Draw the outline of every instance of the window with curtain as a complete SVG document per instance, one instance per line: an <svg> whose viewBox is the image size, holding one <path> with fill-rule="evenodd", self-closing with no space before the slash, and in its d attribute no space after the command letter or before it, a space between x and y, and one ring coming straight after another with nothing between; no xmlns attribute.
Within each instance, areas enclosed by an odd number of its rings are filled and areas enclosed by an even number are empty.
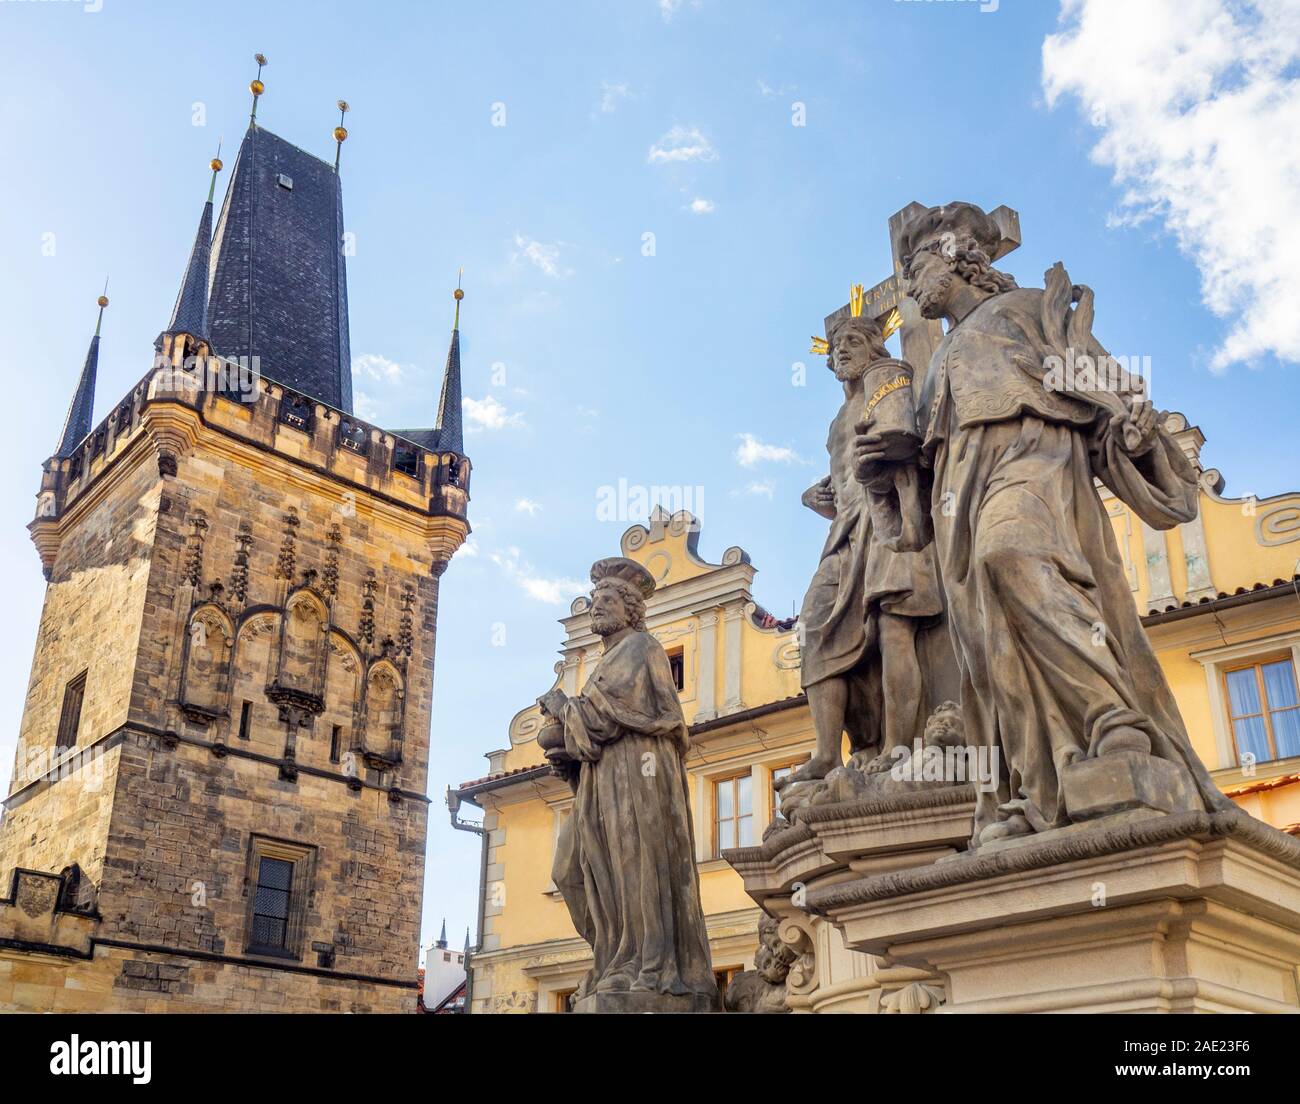
<svg viewBox="0 0 1300 1104"><path fill-rule="evenodd" d="M1231 726L1239 762L1246 762L1249 755L1256 763L1300 755L1300 703L1294 666L1289 656L1231 669L1225 672Z"/></svg>
<svg viewBox="0 0 1300 1104"><path fill-rule="evenodd" d="M775 819L778 809L778 794L775 786L782 780L788 777L807 760L804 758L783 766L772 768L770 773L771 777L771 786L769 792L769 818Z"/></svg>
<svg viewBox="0 0 1300 1104"><path fill-rule="evenodd" d="M750 772L714 781L714 855L720 857L722 850L735 847L750 846L754 843L754 829L752 779Z"/></svg>

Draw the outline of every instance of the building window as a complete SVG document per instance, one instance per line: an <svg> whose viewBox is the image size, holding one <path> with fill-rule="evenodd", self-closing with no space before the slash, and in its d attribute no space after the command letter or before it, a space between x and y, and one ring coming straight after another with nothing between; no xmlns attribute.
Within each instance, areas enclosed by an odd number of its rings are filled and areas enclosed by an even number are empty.
<svg viewBox="0 0 1300 1104"><path fill-rule="evenodd" d="M331 763L338 763L340 760L341 726L336 725L332 726L329 758Z"/></svg>
<svg viewBox="0 0 1300 1104"><path fill-rule="evenodd" d="M1227 692L1229 717L1239 763L1268 761L1300 755L1300 706L1294 666L1290 657L1282 657L1226 670L1224 674Z"/></svg>
<svg viewBox="0 0 1300 1104"><path fill-rule="evenodd" d="M251 944L258 948L280 951L286 949L290 900L293 880L294 863L264 856L259 862L258 879L254 900Z"/></svg>
<svg viewBox="0 0 1300 1104"><path fill-rule="evenodd" d="M772 768L770 772L769 803L769 817L774 820L778 812L779 797L776 788L777 783L793 774L807 760L806 757L787 764Z"/></svg>
<svg viewBox="0 0 1300 1104"><path fill-rule="evenodd" d="M568 988L570 989L557 990L552 993L553 1005L551 1010L555 1013L570 1013L573 1011L572 1006L573 999L576 993L576 988Z"/></svg>
<svg viewBox="0 0 1300 1104"><path fill-rule="evenodd" d="M250 737L252 702L248 701L244 701L241 706L238 731L238 737L247 741Z"/></svg>
<svg viewBox="0 0 1300 1104"><path fill-rule="evenodd" d="M246 948L248 953L300 959L307 910L310 898L315 853L312 847L255 836L252 842L246 892L249 897Z"/></svg>
<svg viewBox="0 0 1300 1104"><path fill-rule="evenodd" d="M678 648L668 653L670 668L674 685L679 692L684 690L685 670L683 649Z"/></svg>
<svg viewBox="0 0 1300 1104"><path fill-rule="evenodd" d="M714 855L720 857L722 851L729 848L751 846L754 841L753 823L752 776L748 771L742 774L714 781Z"/></svg>
<svg viewBox="0 0 1300 1104"><path fill-rule="evenodd" d="M714 973L715 980L723 1006L725 1011L725 998L728 987L738 974L742 972L743 967L733 966L734 967L715 968Z"/></svg>
<svg viewBox="0 0 1300 1104"><path fill-rule="evenodd" d="M76 744L84 699L87 671L83 671L66 684L55 747L60 749L73 748Z"/></svg>

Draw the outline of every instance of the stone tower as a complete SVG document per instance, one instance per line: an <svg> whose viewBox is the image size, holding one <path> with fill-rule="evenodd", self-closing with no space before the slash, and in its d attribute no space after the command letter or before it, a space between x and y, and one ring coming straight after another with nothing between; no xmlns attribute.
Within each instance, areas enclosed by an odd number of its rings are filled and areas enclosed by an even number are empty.
<svg viewBox="0 0 1300 1104"><path fill-rule="evenodd" d="M466 535L470 469L460 428L459 290L442 392L433 428L387 432L352 416L340 180L335 169L253 122L241 145L214 235L211 188L171 318L155 344L152 368L96 425L93 419L98 327L56 452L44 465L33 533L48 583L13 777L0 825L0 956L25 960L24 983L0 988L0 1008L165 1010L181 1003L208 1009L414 1011L427 814L426 775L440 578Z"/></svg>

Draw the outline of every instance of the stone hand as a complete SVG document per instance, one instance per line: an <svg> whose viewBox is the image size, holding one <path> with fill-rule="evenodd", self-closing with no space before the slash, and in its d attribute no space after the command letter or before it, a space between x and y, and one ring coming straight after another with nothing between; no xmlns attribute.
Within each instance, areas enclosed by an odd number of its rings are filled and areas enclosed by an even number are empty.
<svg viewBox="0 0 1300 1104"><path fill-rule="evenodd" d="M829 475L805 491L801 499L802 504L822 516L829 518L834 518L836 511L835 496Z"/></svg>
<svg viewBox="0 0 1300 1104"><path fill-rule="evenodd" d="M537 701L545 715L559 719L564 703L569 699L564 691L558 687L549 691Z"/></svg>
<svg viewBox="0 0 1300 1104"><path fill-rule="evenodd" d="M1157 411L1149 399L1138 399L1131 404L1127 416L1118 414L1113 416L1110 423L1111 432L1117 435L1120 442L1125 451L1132 455L1142 455L1151 449L1156 439L1160 426L1164 420L1164 415Z"/></svg>
<svg viewBox="0 0 1300 1104"><path fill-rule="evenodd" d="M853 444L853 465L855 477L859 482L865 482L878 472L881 465L887 462L888 458L883 442L871 435L871 426L866 421L860 421L854 427L855 433Z"/></svg>

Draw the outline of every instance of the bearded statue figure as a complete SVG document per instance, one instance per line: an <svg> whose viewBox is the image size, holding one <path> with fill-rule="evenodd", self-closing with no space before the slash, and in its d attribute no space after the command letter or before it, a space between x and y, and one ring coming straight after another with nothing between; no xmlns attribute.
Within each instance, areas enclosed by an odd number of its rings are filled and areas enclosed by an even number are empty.
<svg viewBox="0 0 1300 1104"><path fill-rule="evenodd" d="M824 778L841 764L841 747L846 731L855 760L893 764L893 752L920 737L930 710L957 693L957 675L931 548L903 550L879 522L886 514L876 480L855 478L854 457L855 425L869 403L863 379L879 364L897 364L886 350L880 325L869 317L844 315L828 328L828 366L843 390L843 400L830 425L827 443L829 474L803 494L803 504L831 522L819 563L805 596L799 618L802 680L816 733L816 750L809 761L781 783L783 797L805 781Z"/></svg>
<svg viewBox="0 0 1300 1104"><path fill-rule="evenodd" d="M575 996L575 1012L710 1012L719 1008L698 884L685 757L688 733L667 654L645 626L645 602L656 586L648 570L633 561L618 557L598 561L592 569L591 625L604 642L603 654L580 694L569 696L556 687L539 700L547 722L538 738L550 762L574 788L573 812L560 831L553 874L577 930L592 948L594 963Z"/></svg>
<svg viewBox="0 0 1300 1104"><path fill-rule="evenodd" d="M926 318L947 320L947 331L931 360L921 391L922 442L917 460L932 469L932 521L940 575L962 679L961 703L968 741L1001 757L999 792L981 794L975 826L974 846L1128 811L1164 813L1229 807L1189 744L1177 707L1137 615L1107 513L1093 481L1097 479L1150 526L1165 530L1195 517L1198 501L1197 474L1153 408L1140 382L1115 371L1099 372L1105 384L1061 389L1054 367L1069 358L1116 366L1091 332L1093 296L1088 288L1074 285L1060 263L1047 272L1045 289L1020 288L990 263L1000 235L992 219L972 204L954 203L919 213L902 231L903 278ZM868 478L884 454L864 426L854 443L855 468Z"/></svg>

